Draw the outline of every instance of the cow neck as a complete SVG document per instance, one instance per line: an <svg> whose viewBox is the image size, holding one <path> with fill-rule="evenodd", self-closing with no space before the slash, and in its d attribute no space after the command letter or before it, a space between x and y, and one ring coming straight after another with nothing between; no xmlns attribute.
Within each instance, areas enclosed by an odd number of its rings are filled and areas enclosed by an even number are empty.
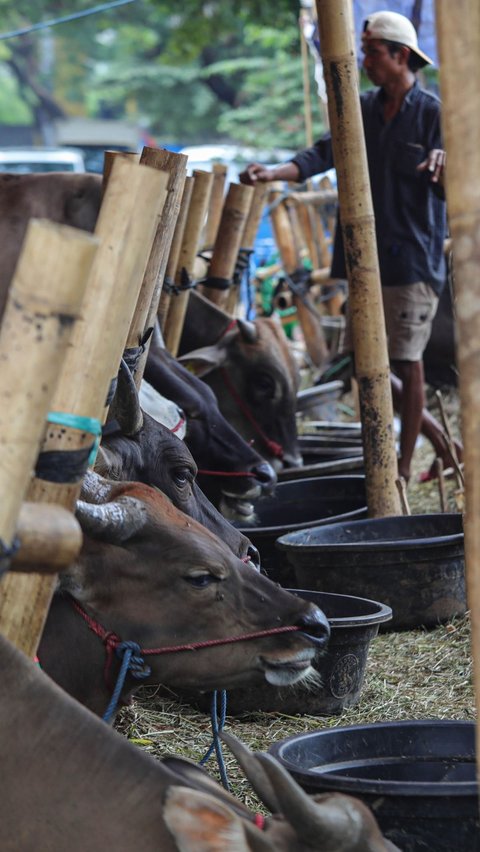
<svg viewBox="0 0 480 852"><path fill-rule="evenodd" d="M282 634L301 631L301 627L293 625L272 628L224 638L153 648L142 648L135 642L122 640L116 633L107 629L83 608L77 600L71 596L67 596L73 608L82 618L90 629L103 642L105 649L105 655L104 677L106 686L112 693L111 699L103 718L107 722L113 717L120 700L126 676L129 672L135 679L141 680L149 677L151 673L150 667L144 663L143 657L151 655L161 655L198 650ZM113 691L110 676L111 667L114 655L121 659L121 667Z"/></svg>
<svg viewBox="0 0 480 852"><path fill-rule="evenodd" d="M246 418L260 439L263 445L272 456L283 460L284 452L282 445L274 441L267 436L254 416L250 408L240 395L234 385L226 368L220 367L219 371L225 386L227 390L241 412ZM237 319L232 319L226 326L218 338L218 342L231 331L238 327ZM200 472L211 475L226 475L225 472L210 471L206 470ZM253 475L251 474L239 473L238 475Z"/></svg>

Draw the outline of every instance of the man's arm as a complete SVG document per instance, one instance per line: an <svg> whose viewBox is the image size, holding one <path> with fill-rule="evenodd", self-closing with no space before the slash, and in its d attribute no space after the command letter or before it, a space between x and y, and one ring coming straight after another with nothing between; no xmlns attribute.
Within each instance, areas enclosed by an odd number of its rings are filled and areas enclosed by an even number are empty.
<svg viewBox="0 0 480 852"><path fill-rule="evenodd" d="M240 182L249 185L253 185L258 182L284 181L301 182L312 176L323 172L333 167L333 159L331 139L328 134L312 146L297 153L289 162L273 167L267 168L258 163L250 163L239 176Z"/></svg>

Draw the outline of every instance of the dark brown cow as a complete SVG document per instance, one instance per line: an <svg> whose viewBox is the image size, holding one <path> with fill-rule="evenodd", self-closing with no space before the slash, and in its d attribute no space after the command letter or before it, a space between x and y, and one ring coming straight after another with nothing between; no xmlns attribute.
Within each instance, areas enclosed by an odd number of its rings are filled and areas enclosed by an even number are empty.
<svg viewBox="0 0 480 852"><path fill-rule="evenodd" d="M108 494L103 483L103 505L80 503L78 514L85 536L81 557L64 577L64 587L106 630L126 641L134 641L145 650L234 637L274 628L296 626L300 630L196 650L146 656L151 673L142 683L162 683L168 686L210 690L264 679L275 685L292 683L309 675L316 648L325 646L329 631L328 620L318 608L288 593L237 559L218 537L174 507L162 493L141 483L112 483ZM98 714L105 712L111 689L104 679L105 649L101 640L89 627L67 596L55 595L38 652L43 668L68 692ZM121 699L126 700L140 683L129 675ZM111 661L111 678L115 680L120 663L115 656Z"/></svg>
<svg viewBox="0 0 480 852"><path fill-rule="evenodd" d="M2 247L2 263L0 269L0 318L3 314L8 288L13 275L25 234L29 218L33 217L49 219L55 222L93 232L101 203L102 180L100 175L66 173L26 174L0 174L0 243Z"/></svg>
<svg viewBox="0 0 480 852"><path fill-rule="evenodd" d="M295 417L297 392L299 385L298 370L279 322L268 318L259 318L253 322L235 321L226 313L197 293L191 293L180 348L181 361L209 384L216 396L223 415L260 454L278 469L283 465L298 466L301 462L298 446Z"/></svg>
<svg viewBox="0 0 480 852"><path fill-rule="evenodd" d="M286 852L390 852L394 848L382 839L371 813L359 801L337 794L309 798L273 759L264 755L240 754L260 798L276 811L275 817L266 817L263 828L254 824L254 815L241 802L224 791L199 767L177 757L161 762L132 745L62 691L30 661L0 636L0 663L2 674L0 749L2 757L2 795L0 799L0 847L3 852L103 852L108 849L117 852Z"/></svg>
<svg viewBox="0 0 480 852"><path fill-rule="evenodd" d="M123 360L118 376L117 390L109 412L109 420L105 427L101 445L95 466L98 473L114 480L136 480L154 486L166 494L177 507L206 526L221 538L239 558L250 557L259 568L259 554L248 538L233 527L208 499L196 483L197 466L186 444L167 428L141 409L134 379Z"/></svg>
<svg viewBox="0 0 480 852"><path fill-rule="evenodd" d="M225 517L246 522L253 520L254 507L251 503L262 495L272 493L276 480L275 472L262 456L242 438L238 431L227 421L220 411L214 394L207 384L191 373L164 349L156 347L149 353L144 376L156 390L177 403L186 414L186 431L185 440L200 470L198 480L201 488Z"/></svg>

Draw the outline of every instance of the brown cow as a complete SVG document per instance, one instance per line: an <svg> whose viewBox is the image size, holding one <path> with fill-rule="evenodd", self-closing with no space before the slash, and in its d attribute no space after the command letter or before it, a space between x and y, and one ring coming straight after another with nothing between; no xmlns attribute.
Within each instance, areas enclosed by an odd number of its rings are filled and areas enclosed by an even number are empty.
<svg viewBox="0 0 480 852"><path fill-rule="evenodd" d="M326 646L329 632L328 621L320 609L287 592L240 561L217 536L175 508L161 492L141 483L112 483L108 493L103 492L104 505L79 503L78 516L86 537L79 560L64 576L64 587L107 632L106 647L112 648L112 631L122 640L134 641L143 649L156 649L239 636L268 629L295 626L300 630L191 651L146 656L151 672L142 682L205 690L230 687L264 678L274 685L289 684L308 676L316 649ZM104 713L120 663L116 656L111 660L111 679L104 679L105 647L72 604L70 596L55 595L39 649L42 667L67 691L96 713ZM129 675L121 699L128 699L140 682Z"/></svg>
<svg viewBox="0 0 480 852"><path fill-rule="evenodd" d="M103 852L111 849L120 852L301 852L392 852L393 847L382 839L371 813L358 801L336 793L309 798L270 756L250 754L244 747L239 756L260 798L269 801L277 814L265 818L263 828L255 825L255 816L241 802L224 791L199 767L177 757L161 762L132 745L62 691L31 662L0 636L0 664L2 672L0 751L2 758L2 795L0 799L0 848L5 852Z"/></svg>
<svg viewBox="0 0 480 852"><path fill-rule="evenodd" d="M55 222L93 232L101 203L102 179L98 174L57 173L27 174L18 175L5 173L0 175L0 243L2 247L2 263L0 269L0 319L3 314L9 285L12 278L23 241L29 219L33 217L49 219Z"/></svg>
<svg viewBox="0 0 480 852"><path fill-rule="evenodd" d="M299 385L298 370L279 321L268 318L259 318L252 322L240 320L233 321L232 317L194 291L190 297L180 348L180 360L208 383L215 393L221 412L247 441L251 441L259 453L278 469L282 466L297 466L302 463L299 453L295 418L297 393Z"/></svg>

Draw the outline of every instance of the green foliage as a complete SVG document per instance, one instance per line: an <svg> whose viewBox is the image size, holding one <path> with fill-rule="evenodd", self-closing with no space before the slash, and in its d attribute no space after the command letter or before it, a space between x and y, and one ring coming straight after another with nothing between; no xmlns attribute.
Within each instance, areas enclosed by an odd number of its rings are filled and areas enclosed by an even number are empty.
<svg viewBox="0 0 480 852"><path fill-rule="evenodd" d="M301 145L305 141L303 126L303 94L297 0L244 0L241 5L223 0L184 0L180 5L170 0L140 0L131 4L0 43L0 69L8 64L21 83L5 86L0 101L0 123L29 116L48 94L68 114L106 115L133 119L148 127L160 141L171 138L184 143L226 138L241 142L254 138L259 145ZM8 0L0 0L3 31L63 16L68 12L59 0L20 0L15 5ZM91 0L70 0L68 14L91 8ZM312 101L316 126L321 120L315 116L315 86L312 80Z"/></svg>

